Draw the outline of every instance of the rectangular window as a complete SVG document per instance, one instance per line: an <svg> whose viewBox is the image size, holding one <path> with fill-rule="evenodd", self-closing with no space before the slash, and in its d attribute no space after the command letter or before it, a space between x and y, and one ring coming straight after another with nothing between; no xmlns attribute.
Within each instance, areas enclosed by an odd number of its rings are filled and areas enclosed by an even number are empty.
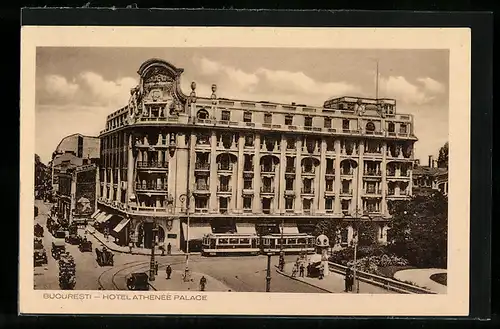
<svg viewBox="0 0 500 329"><path fill-rule="evenodd" d="M292 125L293 123L293 116L289 115L286 115L285 118L285 125Z"/></svg>
<svg viewBox="0 0 500 329"><path fill-rule="evenodd" d="M333 191L334 182L333 179L327 179L326 182L326 191Z"/></svg>
<svg viewBox="0 0 500 329"><path fill-rule="evenodd" d="M286 190L289 191L294 189L294 179L292 178L286 178Z"/></svg>
<svg viewBox="0 0 500 329"><path fill-rule="evenodd" d="M254 144L254 136L252 135L246 135L245 138L245 146L250 147L252 147Z"/></svg>
<svg viewBox="0 0 500 329"><path fill-rule="evenodd" d="M247 111L248 112L244 112L243 119L244 122L252 122L252 113Z"/></svg>
<svg viewBox="0 0 500 329"><path fill-rule="evenodd" d="M244 187L242 188L247 189L252 189L252 179L245 179L244 182Z"/></svg>
<svg viewBox="0 0 500 329"><path fill-rule="evenodd" d="M229 121L230 119L230 111L222 111L221 118L222 121Z"/></svg>
<svg viewBox="0 0 500 329"><path fill-rule="evenodd" d="M312 127L312 117L305 117L304 121L304 125L307 127Z"/></svg>
<svg viewBox="0 0 500 329"><path fill-rule="evenodd" d="M295 149L296 145L295 143L295 139L289 138L287 140L287 149L291 150Z"/></svg>
<svg viewBox="0 0 500 329"><path fill-rule="evenodd" d="M244 197L243 200L243 208L246 209L251 209L252 207L252 198L250 197Z"/></svg>
<svg viewBox="0 0 500 329"><path fill-rule="evenodd" d="M307 199L304 199L303 202L303 206L304 210L310 210L311 208L311 200Z"/></svg>
<svg viewBox="0 0 500 329"><path fill-rule="evenodd" d="M407 125L405 124L400 124L400 133L405 134L407 133Z"/></svg>
<svg viewBox="0 0 500 329"><path fill-rule="evenodd" d="M342 122L343 131L344 130L349 130L350 128L350 123L348 119L344 119Z"/></svg>
<svg viewBox="0 0 500 329"><path fill-rule="evenodd" d="M293 208L293 198L286 198L285 201L285 209L288 210L292 210Z"/></svg>
<svg viewBox="0 0 500 329"><path fill-rule="evenodd" d="M332 119L330 118L324 118L324 127L327 128L331 128L332 126Z"/></svg>
<svg viewBox="0 0 500 329"><path fill-rule="evenodd" d="M272 114L268 113L267 113L265 114L264 115L264 123L267 124L272 124Z"/></svg>
<svg viewBox="0 0 500 329"><path fill-rule="evenodd" d="M325 209L329 210L333 209L333 199L331 198L326 198L325 201Z"/></svg>

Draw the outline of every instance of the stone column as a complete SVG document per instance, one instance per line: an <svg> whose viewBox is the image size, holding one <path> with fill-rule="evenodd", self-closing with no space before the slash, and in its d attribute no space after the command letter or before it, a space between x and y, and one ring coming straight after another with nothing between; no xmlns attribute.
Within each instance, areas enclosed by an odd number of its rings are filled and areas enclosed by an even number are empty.
<svg viewBox="0 0 500 329"><path fill-rule="evenodd" d="M237 158L238 164L237 170L236 172L237 176L236 184L233 184L233 196L236 195L236 208L234 212L239 213L243 213L243 182L244 160L245 160L244 153L244 140L245 138L243 134L240 134L238 144L238 160Z"/></svg>
<svg viewBox="0 0 500 329"><path fill-rule="evenodd" d="M260 149L261 145L260 134L255 134L255 138L254 142L255 148L255 155L253 159L254 171L254 197L252 205L254 215L262 212L262 203L260 195L261 183L262 179L261 175L260 160Z"/></svg>
<svg viewBox="0 0 500 329"><path fill-rule="evenodd" d="M135 166L135 161L133 153L133 135L129 134L128 140L127 155L128 156L127 161L127 186L126 201L125 199L127 206L129 203L129 201L135 190L134 181L133 181Z"/></svg>
<svg viewBox="0 0 500 329"><path fill-rule="evenodd" d="M116 200L121 203L121 196L122 192L121 185L121 167L119 167L118 172L117 178L118 180L116 184L117 184L117 193Z"/></svg>
<svg viewBox="0 0 500 329"><path fill-rule="evenodd" d="M334 143L335 151L335 179L334 186L335 194L334 209L334 213L339 214L342 212L341 207L341 203L340 194L342 182L341 181L341 171L340 173L341 165L340 167L341 159L341 145L340 140L336 139Z"/></svg>
<svg viewBox="0 0 500 329"><path fill-rule="evenodd" d="M216 155L217 157L217 150L216 152L218 142L216 132L212 131L210 143L211 148L210 159L210 169L209 188L210 192L209 203L209 211L212 213L216 213L218 208L217 203L217 183L218 179L217 168Z"/></svg>
<svg viewBox="0 0 500 329"><path fill-rule="evenodd" d="M182 211L183 204L178 200L180 195L187 193L187 182L189 170L188 166L188 162L189 152L187 140L188 136L184 133L178 133L176 137L177 137L177 146L175 159L176 165L176 179L177 183L175 186L176 201L179 201L177 208L179 208L178 211Z"/></svg>
<svg viewBox="0 0 500 329"><path fill-rule="evenodd" d="M356 186L353 187L357 190L357 191L355 195L355 204L353 204L353 206L352 210L354 211L358 208L360 209L360 213L357 215L362 215L363 213L362 201L363 189L363 179L364 171L363 173L364 163L364 141L360 141L359 146L359 157L357 171L357 175L355 175L356 182Z"/></svg>
<svg viewBox="0 0 500 329"><path fill-rule="evenodd" d="M297 214L301 214L302 212L302 199L301 194L302 182L301 167L302 155L301 157L302 151L302 139L297 137L296 142L296 160L295 169L296 167L295 176L295 213Z"/></svg>
<svg viewBox="0 0 500 329"><path fill-rule="evenodd" d="M319 213L324 214L325 212L325 200L326 178L326 165L327 167L326 158L326 141L323 137L321 140L320 153L320 163L319 170L320 168L319 177L316 178L318 182L317 185L319 188L318 192L315 192L315 197L319 198L318 205Z"/></svg>
<svg viewBox="0 0 500 329"><path fill-rule="evenodd" d="M286 160L286 140L284 135L282 133L281 137L280 148L280 162L279 179L278 186L274 185L279 189L278 193L279 203L279 211L282 215L285 211L285 185L286 187L285 182Z"/></svg>

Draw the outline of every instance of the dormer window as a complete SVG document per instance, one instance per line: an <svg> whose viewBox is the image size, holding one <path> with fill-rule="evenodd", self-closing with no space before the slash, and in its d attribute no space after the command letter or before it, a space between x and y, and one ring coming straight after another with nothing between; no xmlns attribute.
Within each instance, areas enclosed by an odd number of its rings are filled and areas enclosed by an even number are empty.
<svg viewBox="0 0 500 329"><path fill-rule="evenodd" d="M246 111L245 113L244 111L243 120L245 122L252 122L252 113L248 111Z"/></svg>
<svg viewBox="0 0 500 329"><path fill-rule="evenodd" d="M267 124L272 124L272 114L268 113L267 113L265 114L264 115L264 123Z"/></svg>
<svg viewBox="0 0 500 329"><path fill-rule="evenodd" d="M400 133L405 134L407 133L407 125L405 124L400 124Z"/></svg>
<svg viewBox="0 0 500 329"><path fill-rule="evenodd" d="M344 119L342 122L343 131L344 130L349 130L350 128L350 123L348 119Z"/></svg>
<svg viewBox="0 0 500 329"><path fill-rule="evenodd" d="M292 125L293 123L293 116L291 115L286 115L285 118L285 125Z"/></svg>
<svg viewBox="0 0 500 329"><path fill-rule="evenodd" d="M328 118L324 118L324 128L331 128L332 126L332 119L327 117Z"/></svg>
<svg viewBox="0 0 500 329"><path fill-rule="evenodd" d="M226 111L222 111L221 116L221 120L224 121L229 121L230 119L230 111L224 110Z"/></svg>
<svg viewBox="0 0 500 329"><path fill-rule="evenodd" d="M388 125L388 132L395 132L395 126L393 122L389 122Z"/></svg>
<svg viewBox="0 0 500 329"><path fill-rule="evenodd" d="M304 121L304 125L307 127L312 127L312 117L305 117Z"/></svg>

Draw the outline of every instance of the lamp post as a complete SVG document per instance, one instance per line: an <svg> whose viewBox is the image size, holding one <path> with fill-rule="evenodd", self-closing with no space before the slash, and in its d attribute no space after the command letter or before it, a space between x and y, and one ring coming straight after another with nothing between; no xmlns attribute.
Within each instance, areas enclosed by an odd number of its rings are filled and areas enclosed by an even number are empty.
<svg viewBox="0 0 500 329"><path fill-rule="evenodd" d="M267 267L266 284L266 292L270 292L271 274L271 257L272 253L270 252L268 252L267 255Z"/></svg>
<svg viewBox="0 0 500 329"><path fill-rule="evenodd" d="M183 204L185 203L185 209L187 220L186 242L186 262L184 274L184 281L186 282L190 281L189 260L189 240L190 218L190 204L191 194L188 189L187 194L181 194L179 197L180 202Z"/></svg>
<svg viewBox="0 0 500 329"><path fill-rule="evenodd" d="M357 277L357 251L359 240L359 224L361 219L364 218L371 219L370 217L366 215L361 215L360 217L361 211L358 207L355 211L355 216L354 220L355 224L355 235L353 240L354 248L354 259L353 278L356 283L356 292L359 293L359 281Z"/></svg>
<svg viewBox="0 0 500 329"><path fill-rule="evenodd" d="M280 253L283 253L283 248L284 232L284 220L282 217L281 226L281 238L280 249Z"/></svg>
<svg viewBox="0 0 500 329"><path fill-rule="evenodd" d="M150 273L149 277L150 281L155 281L155 272L156 268L155 259L155 253L156 239L156 235L158 231L158 228L156 222L153 223L152 236L151 256L150 263Z"/></svg>

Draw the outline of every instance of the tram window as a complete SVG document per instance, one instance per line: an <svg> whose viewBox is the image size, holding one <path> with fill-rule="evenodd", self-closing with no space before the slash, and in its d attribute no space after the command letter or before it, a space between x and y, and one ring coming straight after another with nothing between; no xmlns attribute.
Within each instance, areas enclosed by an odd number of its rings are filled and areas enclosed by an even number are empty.
<svg viewBox="0 0 500 329"><path fill-rule="evenodd" d="M243 244L250 244L250 239L244 238L245 239L240 239L240 243Z"/></svg>
<svg viewBox="0 0 500 329"><path fill-rule="evenodd" d="M224 238L220 238L222 239L219 239L219 244L228 244L228 239Z"/></svg>
<svg viewBox="0 0 500 329"><path fill-rule="evenodd" d="M297 239L288 239L288 244L296 244L297 243Z"/></svg>
<svg viewBox="0 0 500 329"><path fill-rule="evenodd" d="M297 238L297 243L300 244L305 244L307 243L307 239L303 238L299 238L298 240Z"/></svg>
<svg viewBox="0 0 500 329"><path fill-rule="evenodd" d="M236 238L233 238L229 239L229 244L238 244L239 240Z"/></svg>

